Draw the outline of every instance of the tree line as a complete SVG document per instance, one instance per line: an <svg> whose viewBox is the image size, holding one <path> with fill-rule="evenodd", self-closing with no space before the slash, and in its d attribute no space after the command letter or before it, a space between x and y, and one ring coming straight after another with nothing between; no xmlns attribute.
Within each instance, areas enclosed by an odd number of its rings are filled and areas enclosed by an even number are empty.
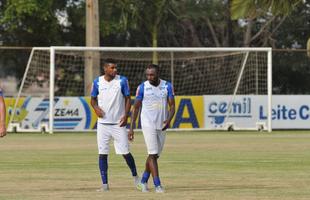
<svg viewBox="0 0 310 200"><path fill-rule="evenodd" d="M300 48L306 48L306 43L309 36L309 13L310 1L288 0L275 1L263 0L259 1L251 0L246 1L238 0L155 0L99 0L100 24L100 36L101 46L145 46L178 47L213 47L270 46L274 48L290 48L294 45L301 45ZM85 46L85 0L0 0L0 40L3 46L37 46L66 45Z"/></svg>
<svg viewBox="0 0 310 200"><path fill-rule="evenodd" d="M149 47L153 46L164 47L272 47L276 49L305 49L310 35L310 0L304 0L246 0L151 0L99 0L100 24L100 46L130 46ZM45 46L58 45L85 46L85 0L0 0L0 46ZM283 92L296 91L288 88L298 88L299 84L293 87L284 82L289 80L283 76L297 71L299 76L290 81L298 83L297 79L302 80L305 75L310 73L307 67L309 62L306 57L301 56L303 60L298 69L287 67L287 63L294 65L296 56L286 56L287 61L273 59L275 71L279 73L280 78L274 76L275 83L281 84L276 91ZM10 53L0 59L0 65L2 69L10 71L12 65L23 65L18 62L25 62L29 52L25 55L18 58ZM7 62L10 58L14 62ZM0 49L2 56L4 51Z"/></svg>

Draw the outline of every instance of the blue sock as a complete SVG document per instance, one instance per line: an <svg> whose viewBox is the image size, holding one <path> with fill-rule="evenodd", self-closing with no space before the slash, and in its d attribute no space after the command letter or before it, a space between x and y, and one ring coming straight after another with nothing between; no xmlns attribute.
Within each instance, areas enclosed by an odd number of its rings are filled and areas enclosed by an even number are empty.
<svg viewBox="0 0 310 200"><path fill-rule="evenodd" d="M102 182L103 184L107 184L108 182L108 175L107 170L108 172L108 166L107 155L99 155L99 166Z"/></svg>
<svg viewBox="0 0 310 200"><path fill-rule="evenodd" d="M127 154L122 156L125 158L127 164L131 171L132 175L133 176L137 176L135 161L131 153Z"/></svg>
<svg viewBox="0 0 310 200"><path fill-rule="evenodd" d="M155 187L160 186L161 185L160 178L157 176L158 177L154 177L153 180Z"/></svg>
<svg viewBox="0 0 310 200"><path fill-rule="evenodd" d="M144 172L141 179L141 183L147 183L150 176L150 173L145 171Z"/></svg>

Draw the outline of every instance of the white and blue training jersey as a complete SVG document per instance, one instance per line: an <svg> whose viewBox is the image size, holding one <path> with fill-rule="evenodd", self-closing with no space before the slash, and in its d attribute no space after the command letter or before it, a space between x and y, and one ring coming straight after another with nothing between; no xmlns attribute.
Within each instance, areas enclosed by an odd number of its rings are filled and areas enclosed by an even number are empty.
<svg viewBox="0 0 310 200"><path fill-rule="evenodd" d="M97 97L98 105L104 112L105 114L102 118L98 118L98 123L111 124L119 124L121 117L125 115L125 97L130 96L130 91L128 81L126 77L118 75L116 75L114 79L110 81L106 81L103 76L97 77L93 82L91 94L92 97Z"/></svg>
<svg viewBox="0 0 310 200"><path fill-rule="evenodd" d="M168 98L174 98L173 87L171 83L160 79L160 83L158 86L154 86L149 83L149 81L144 82L138 86L136 94L136 100L142 100L141 121L141 126L144 127L152 128L160 131L163 127L163 122L167 119L168 115Z"/></svg>

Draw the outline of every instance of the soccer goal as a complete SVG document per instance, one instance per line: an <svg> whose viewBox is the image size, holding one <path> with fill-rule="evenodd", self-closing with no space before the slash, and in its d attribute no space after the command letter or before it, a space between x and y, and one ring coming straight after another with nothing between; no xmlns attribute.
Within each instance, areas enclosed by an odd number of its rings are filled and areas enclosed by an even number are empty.
<svg viewBox="0 0 310 200"><path fill-rule="evenodd" d="M47 48L33 48L10 117L9 130L32 131L36 130L53 132L58 131L83 130L94 128L84 125L91 122L89 101L85 98L89 96L93 79L103 73L101 65L105 59L112 58L118 62L118 72L128 78L133 96L138 85L145 80L145 67L151 63L159 64L161 78L170 81L174 86L176 97L202 96L204 104L199 109L203 110L203 122L198 129L215 130L258 129L272 131L271 114L272 84L272 48L152 48L118 47L49 47ZM84 108L83 114L75 105L75 101ZM86 122L78 129L78 124L82 121ZM63 107L56 107L59 103Z"/></svg>

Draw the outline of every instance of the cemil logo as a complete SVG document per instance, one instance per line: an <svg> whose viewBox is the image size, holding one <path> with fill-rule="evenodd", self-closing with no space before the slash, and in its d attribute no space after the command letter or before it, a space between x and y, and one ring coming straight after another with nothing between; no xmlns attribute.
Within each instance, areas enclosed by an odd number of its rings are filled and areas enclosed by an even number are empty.
<svg viewBox="0 0 310 200"><path fill-rule="evenodd" d="M245 97L247 98L242 98L240 101L236 100L232 102L230 100L224 101L211 101L208 105L208 117L212 119L211 124L213 124L215 128L216 127L222 127L224 123L227 118L250 118L252 117L251 110L251 98L249 97Z"/></svg>

